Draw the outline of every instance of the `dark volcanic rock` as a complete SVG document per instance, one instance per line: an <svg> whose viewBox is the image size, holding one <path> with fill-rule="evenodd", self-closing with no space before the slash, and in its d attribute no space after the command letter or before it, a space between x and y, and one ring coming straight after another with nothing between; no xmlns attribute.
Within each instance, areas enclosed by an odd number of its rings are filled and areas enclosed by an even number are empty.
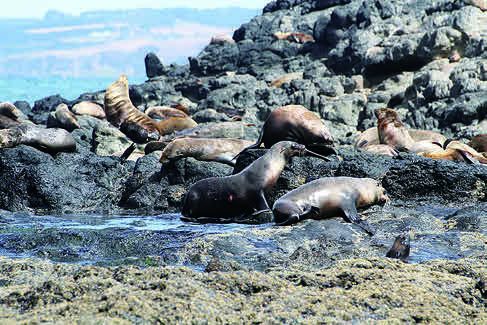
<svg viewBox="0 0 487 325"><path fill-rule="evenodd" d="M145 64L146 74L149 79L156 77L165 75L166 71L166 70L162 63L156 54L152 52L151 52L146 55L146 56L144 60Z"/></svg>

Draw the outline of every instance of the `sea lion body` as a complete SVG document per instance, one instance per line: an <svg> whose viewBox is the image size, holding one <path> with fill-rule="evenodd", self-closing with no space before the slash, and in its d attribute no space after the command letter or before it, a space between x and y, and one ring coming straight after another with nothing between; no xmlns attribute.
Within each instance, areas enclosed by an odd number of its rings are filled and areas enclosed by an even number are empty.
<svg viewBox="0 0 487 325"><path fill-rule="evenodd" d="M94 117L100 119L105 119L106 115L102 107L99 105L95 103L86 101L83 101L76 104L72 107L72 112L77 115L86 115Z"/></svg>
<svg viewBox="0 0 487 325"><path fill-rule="evenodd" d="M21 124L19 121L10 117L2 115L0 115L0 129L7 129L15 127Z"/></svg>
<svg viewBox="0 0 487 325"><path fill-rule="evenodd" d="M279 40L288 40L286 41L302 44L309 42L313 42L315 41L312 35L306 34L307 33L295 32L276 32L275 34L274 32L274 37Z"/></svg>
<svg viewBox="0 0 487 325"><path fill-rule="evenodd" d="M368 178L336 177L324 177L301 186L294 190L289 192L277 200L274 204L272 210L274 214L276 223L282 225L289 225L304 219L310 218L317 219L341 215L348 221L355 223L366 231L370 233L374 232L367 222L361 219L357 212L357 208L363 207L379 203L385 203L388 199L383 189L376 180Z"/></svg>
<svg viewBox="0 0 487 325"><path fill-rule="evenodd" d="M74 151L76 148L76 142L70 133L63 129L57 128L43 128L33 125L27 124L23 124L13 128L4 130L0 130L0 148L7 148L22 144L31 146L43 150L54 153L63 151L68 152Z"/></svg>
<svg viewBox="0 0 487 325"><path fill-rule="evenodd" d="M436 159L456 161L461 161L469 163L478 164L487 164L487 157L477 151L469 146L458 141L450 141L445 147L444 149L435 151L428 151L417 153L420 155L427 158Z"/></svg>
<svg viewBox="0 0 487 325"><path fill-rule="evenodd" d="M158 140L160 136L159 130L157 122L152 119L137 109L132 103L129 97L128 80L125 75L121 75L118 80L108 87L105 94L104 105L105 113L108 121L119 129L133 141L137 143L144 143L149 141Z"/></svg>
<svg viewBox="0 0 487 325"><path fill-rule="evenodd" d="M177 117L184 118L189 116L183 111L179 109L166 106L152 106L154 107L149 107L145 112L150 118L158 120L165 120L172 117Z"/></svg>
<svg viewBox="0 0 487 325"><path fill-rule="evenodd" d="M362 150L373 153L393 157L397 156L399 153L397 150L392 147L388 145L380 144L375 144L373 145L369 145L362 148L360 149Z"/></svg>
<svg viewBox="0 0 487 325"><path fill-rule="evenodd" d="M171 117L158 123L158 129L161 136L171 134L178 131L195 128L198 124L190 117L186 116L187 117Z"/></svg>
<svg viewBox="0 0 487 325"><path fill-rule="evenodd" d="M425 141L436 142L442 144L448 139L438 132L426 130L412 129L408 129L409 134L414 141ZM373 127L364 131L359 135L357 137L355 143L355 148L364 148L370 145L376 145L380 144L379 135L377 127Z"/></svg>
<svg viewBox="0 0 487 325"><path fill-rule="evenodd" d="M3 102L1 103L0 104L0 115L8 117L13 120L19 121L20 120L26 120L27 118L23 112L19 110L16 106L9 102Z"/></svg>
<svg viewBox="0 0 487 325"><path fill-rule="evenodd" d="M271 86L273 87L280 88L283 84L291 82L293 80L298 80L303 79L303 72L291 72L293 73L288 73L279 77L271 82Z"/></svg>
<svg viewBox="0 0 487 325"><path fill-rule="evenodd" d="M189 189L184 199L182 214L184 220L203 222L216 219L222 222L233 221L239 218L260 213L270 209L263 194L274 186L291 156L302 154L307 150L304 145L288 141L284 141L276 144L261 157L237 174L224 177L214 177L201 180L192 185Z"/></svg>
<svg viewBox="0 0 487 325"><path fill-rule="evenodd" d="M177 138L168 143L163 150L161 155L160 162L163 163L187 157L192 157L198 160L205 161L213 161L235 166L234 156L237 154L247 146L248 146L252 143L249 141L237 139L228 139L222 138L218 139L200 138Z"/></svg>
<svg viewBox="0 0 487 325"><path fill-rule="evenodd" d="M47 123L47 128L55 128L59 127L64 129L70 132L76 129L81 128L76 117L69 109L67 105L61 102L56 108L55 112L49 116Z"/></svg>

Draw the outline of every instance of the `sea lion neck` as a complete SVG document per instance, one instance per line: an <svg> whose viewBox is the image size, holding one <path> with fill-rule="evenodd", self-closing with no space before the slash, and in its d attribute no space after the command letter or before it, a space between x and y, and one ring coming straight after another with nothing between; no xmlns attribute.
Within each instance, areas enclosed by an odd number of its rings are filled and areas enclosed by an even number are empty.
<svg viewBox="0 0 487 325"><path fill-rule="evenodd" d="M266 190L274 186L287 163L287 157L280 147L269 149L265 155L259 158L246 168L239 174L244 176L248 179L248 183L253 187L263 188Z"/></svg>

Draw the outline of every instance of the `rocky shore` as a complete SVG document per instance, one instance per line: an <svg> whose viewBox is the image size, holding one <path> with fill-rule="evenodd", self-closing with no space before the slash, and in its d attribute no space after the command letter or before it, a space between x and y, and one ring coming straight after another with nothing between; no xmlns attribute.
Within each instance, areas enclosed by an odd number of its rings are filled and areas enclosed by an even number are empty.
<svg viewBox="0 0 487 325"><path fill-rule="evenodd" d="M0 249L22 256L47 257L55 261L67 261L61 256L68 251L71 259L82 262L90 251L106 249L109 259L136 256L143 262L149 256L158 268L79 266L32 260L0 259L0 318L27 322L64 320L93 323L105 318L121 322L182 322L207 319L213 322L275 322L306 321L317 322L376 321L479 322L486 321L487 167L460 162L440 161L403 153L394 158L358 151L351 146L359 132L376 125L373 110L387 106L397 110L408 127L439 131L448 137L464 140L487 131L487 9L484 1L390 1L337 0L321 1L282 0L270 2L259 15L235 31L232 39L214 40L185 66L164 66L153 53L145 60L148 79L144 84L130 86L130 99L141 112L154 105L184 104L200 127L218 124L219 136L255 140L265 119L274 108L297 103L319 114L335 138L340 158L327 162L316 158L296 157L286 168L274 190L267 194L270 205L281 195L313 179L325 176L369 177L380 180L392 201L383 208L372 207L360 213L378 230L372 237L336 218L319 221L309 220L292 227L252 226L229 232L179 238L146 233L136 237L42 229L17 235L10 232L9 220L20 214L124 214L149 215L179 212L186 189L197 180L213 176L224 176L240 170L265 153L255 149L240 156L235 167L187 158L161 166L158 152L124 163L114 155L129 146L131 140L105 120L87 116L77 117L81 127L71 132L77 143L77 152L50 154L25 145L0 150L0 209L4 211L0 224ZM103 105L104 91L83 94L73 102L55 95L36 101L32 108L27 102L14 103L33 122L44 126L50 115L61 102L71 107L84 100ZM395 237L406 229L414 230L411 258L412 266L383 258ZM269 215L253 221L260 224L272 221ZM210 272L204 273L173 266L177 265Z"/></svg>

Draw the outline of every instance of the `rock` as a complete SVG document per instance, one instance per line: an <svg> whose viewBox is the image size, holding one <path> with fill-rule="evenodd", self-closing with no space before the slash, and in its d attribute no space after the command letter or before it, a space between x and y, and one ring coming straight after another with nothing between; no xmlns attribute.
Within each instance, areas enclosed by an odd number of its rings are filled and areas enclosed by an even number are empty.
<svg viewBox="0 0 487 325"><path fill-rule="evenodd" d="M29 116L29 114L31 114L32 109L29 103L25 101L16 101L12 104L14 104L14 106L18 108L23 113L27 116Z"/></svg>
<svg viewBox="0 0 487 325"><path fill-rule="evenodd" d="M165 75L166 71L166 70L162 63L156 54L152 52L151 52L146 55L146 56L144 60L145 64L145 68L147 77L150 79L156 77Z"/></svg>
<svg viewBox="0 0 487 325"><path fill-rule="evenodd" d="M222 73L228 71L236 71L239 55L239 49L237 45L233 43L226 42L222 43L213 43L209 45L195 58L189 58L191 72L196 75L212 75Z"/></svg>

